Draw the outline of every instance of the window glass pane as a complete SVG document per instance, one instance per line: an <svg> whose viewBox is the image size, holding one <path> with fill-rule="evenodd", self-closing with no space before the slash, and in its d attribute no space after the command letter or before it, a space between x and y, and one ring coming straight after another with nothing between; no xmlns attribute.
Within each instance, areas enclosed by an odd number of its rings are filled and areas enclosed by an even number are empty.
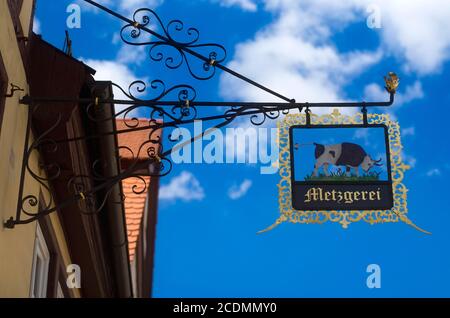
<svg viewBox="0 0 450 318"><path fill-rule="evenodd" d="M33 258L34 260L32 276L31 297L40 298L46 297L50 256L49 251L42 232L39 226L37 226L36 235L35 247L34 252L35 254Z"/></svg>
<svg viewBox="0 0 450 318"><path fill-rule="evenodd" d="M42 270L42 261L39 255L36 258L35 270L34 289L34 296L37 297L41 297L40 292L40 284L39 280L41 276Z"/></svg>

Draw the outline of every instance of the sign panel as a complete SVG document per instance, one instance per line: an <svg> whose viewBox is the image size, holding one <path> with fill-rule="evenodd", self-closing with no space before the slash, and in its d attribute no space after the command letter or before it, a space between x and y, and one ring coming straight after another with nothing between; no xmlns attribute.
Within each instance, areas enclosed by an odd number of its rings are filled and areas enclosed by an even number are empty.
<svg viewBox="0 0 450 318"><path fill-rule="evenodd" d="M311 127L299 126L290 126L290 153L292 185L292 200L293 208L297 210L375 210L380 209L385 210L393 208L392 185L388 136L387 126L383 125L371 125L370 127L361 125L319 125Z"/></svg>
<svg viewBox="0 0 450 318"><path fill-rule="evenodd" d="M329 222L340 224L344 228L355 222L365 222L372 224L403 222L425 233L429 233L414 224L408 217L407 200L407 189L403 182L404 174L410 168L402 160L402 145L400 137L400 125L395 121L391 120L388 114L368 114L365 119L363 114L343 115L336 108L333 113L325 115L287 114L282 121L278 122L279 141L279 168L280 180L278 184L280 216L273 224L259 233L271 230L283 222L307 224L322 224Z"/></svg>

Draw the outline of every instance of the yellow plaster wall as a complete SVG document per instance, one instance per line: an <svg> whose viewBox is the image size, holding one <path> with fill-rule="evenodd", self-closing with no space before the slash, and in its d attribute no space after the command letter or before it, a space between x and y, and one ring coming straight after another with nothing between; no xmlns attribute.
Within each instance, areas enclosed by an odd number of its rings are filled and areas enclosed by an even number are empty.
<svg viewBox="0 0 450 318"><path fill-rule="evenodd" d="M30 17L33 12L33 0L23 0L22 8L21 10L19 19L20 19L23 31L25 37L28 37L30 26L31 21Z"/></svg>
<svg viewBox="0 0 450 318"><path fill-rule="evenodd" d="M16 93L14 97L6 99L4 114L0 134L0 219L3 223L10 217L15 215L16 211L24 143L27 121L27 106L19 104L19 99L28 93L28 86L22 61L17 43L12 21L6 1L0 1L0 48L10 83L14 83L24 89L25 92ZM0 226L0 297L28 297L29 293L32 265L32 260L36 229L36 222L26 225L20 225L11 230ZM57 237L59 246L62 252L62 257L66 265L71 263L70 257L62 228L57 215L51 215L51 221ZM32 0L24 0L20 17L25 32L27 32L32 10ZM25 181L24 193L39 196L40 185L29 177ZM37 164L38 160L36 153L31 158L31 168L39 172ZM46 202L49 202L49 194L42 189ZM75 291L75 295L79 296L79 292Z"/></svg>

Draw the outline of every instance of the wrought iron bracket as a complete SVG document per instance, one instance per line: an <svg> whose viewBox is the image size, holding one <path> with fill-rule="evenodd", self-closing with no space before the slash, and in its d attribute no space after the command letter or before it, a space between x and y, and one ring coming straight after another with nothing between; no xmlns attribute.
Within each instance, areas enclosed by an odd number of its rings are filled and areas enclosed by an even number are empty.
<svg viewBox="0 0 450 318"><path fill-rule="evenodd" d="M10 91L9 93L4 95L5 97L10 98L8 97L12 97L14 96L16 91L20 91L22 92L25 90L20 87L12 83L10 83Z"/></svg>
<svg viewBox="0 0 450 318"><path fill-rule="evenodd" d="M142 173L143 168L148 170L148 176L159 177L167 175L172 170L172 163L169 157L173 150L178 149L231 123L238 117L248 116L252 125L261 125L267 120L276 119L292 110L302 111L306 109L309 125L311 109L318 108L362 108L363 115L367 120L367 109L371 107L388 107L392 105L399 81L394 72L385 77L386 88L389 94L389 101L376 102L338 102L300 103L293 99L284 96L222 65L226 58L226 50L222 45L209 43L198 44L199 32L194 27L186 30L187 40L181 40L172 33L181 33L185 29L181 20L172 20L166 26L152 9L138 9L131 20L91 0L83 0L127 23L120 31L121 39L128 45L143 45L149 47L150 57L154 62L163 62L168 69L175 69L184 64L192 77L199 80L207 80L213 77L217 68L282 100L282 102L197 101L197 94L194 87L184 84L168 87L160 80L154 80L148 84L142 81L136 81L130 84L127 90L112 82L114 87L124 93L127 99L123 100L97 97L72 99L61 96L50 97L24 96L19 102L28 107L28 119L19 189L16 215L5 222L4 226L11 229L20 224L27 224L66 206L78 203L82 213L95 213L100 211L105 204L114 186L126 178L135 178L141 186L136 193L141 193L148 187ZM45 163L45 177L30 168L30 160L32 152L57 151L58 145L101 138L107 136L131 133L137 131L146 131L148 139L142 143L136 153L129 146L119 146L119 150L128 152L133 159L131 164L124 170L113 176L106 176L99 172L102 162L97 159L90 168L90 177L96 180L96 185L88 189L84 187L82 181L87 175L74 175L68 180L67 185L73 195L55 205L50 201L46 207L39 207L38 199L34 194L23 194L25 177L29 175L49 191L48 183L60 177L61 167L55 163ZM129 119L124 129L62 139L48 139L49 135L61 124L61 115L56 117L53 125L30 143L31 128L34 115L41 104L68 103L87 105L83 110L90 122L97 123L115 120L119 118ZM158 132L167 128L174 128L192 123L199 120L213 122L212 126L198 135L167 150L163 150L163 141ZM98 117L97 109L104 104L123 105L123 109L107 118ZM132 113L142 108L150 112L145 125L139 125ZM216 115L202 115L202 110L218 106L225 111ZM163 34L158 33L150 28L156 22ZM194 68L192 57L201 63L199 69ZM22 89L12 85L11 94ZM177 142L170 134L166 142ZM200 48L209 52L206 56L199 53ZM151 36L150 40L144 38L144 33ZM103 198L96 197L103 192ZM121 160L118 152L116 160ZM83 206L88 206L90 210L85 210ZM140 98L144 93L147 98ZM170 52L160 51L164 48ZM143 153L146 159L142 160Z"/></svg>
<svg viewBox="0 0 450 318"><path fill-rule="evenodd" d="M363 102L363 106L361 110L361 111L363 115L363 123L366 127L368 125L367 106L366 108L365 102Z"/></svg>

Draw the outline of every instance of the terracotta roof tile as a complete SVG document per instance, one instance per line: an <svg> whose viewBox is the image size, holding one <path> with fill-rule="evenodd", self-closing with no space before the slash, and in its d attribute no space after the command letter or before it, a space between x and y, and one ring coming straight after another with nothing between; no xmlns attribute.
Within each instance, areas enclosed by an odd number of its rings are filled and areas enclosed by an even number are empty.
<svg viewBox="0 0 450 318"><path fill-rule="evenodd" d="M125 198L124 204L125 208L126 223L128 236L129 248L130 261L134 259L136 244L138 237L146 202L147 191L140 194L133 193L132 187L136 184L137 180L134 178L129 178L122 181L122 185ZM144 177L148 187L150 181L150 177Z"/></svg>
<svg viewBox="0 0 450 318"><path fill-rule="evenodd" d="M137 186L136 191L138 192L142 190L143 182L136 178L129 178L122 181L123 193L125 197L124 205L125 209L126 222L128 238L128 243L130 262L134 259L137 243L139 236L139 232L145 207L148 187L151 181L149 176L144 177L147 189L142 193L138 194L133 191L133 185ZM149 140L149 130L144 130L127 133L118 134L118 141L119 147L124 146L130 148L134 155L138 154L140 146L146 141ZM149 121L145 119L139 119L136 121L127 120L127 125L123 119L118 119L116 122L117 130L122 130L129 129L129 127L138 123L138 127L142 127L149 126ZM133 159L133 155L128 150L120 149L120 154L124 161ZM138 158L143 160L148 159L148 155L146 149L142 149ZM155 136L160 135L160 131L156 131Z"/></svg>
<svg viewBox="0 0 450 318"><path fill-rule="evenodd" d="M160 137L161 131L160 129L156 131L151 135L150 134L152 130L150 128L148 129L140 130L131 132L118 134L118 140L119 146L123 147L124 146L129 148L132 152L132 153L128 150L123 148L119 148L119 151L121 158L133 160L132 159L139 154L139 159L148 159L147 148L149 147L144 147L140 150L141 146L145 141L154 140ZM150 127L155 124L154 122L150 123L148 119L137 119L136 121L120 119L116 119L116 126L117 130L124 130L141 127ZM152 145L154 144L148 143L146 145Z"/></svg>

